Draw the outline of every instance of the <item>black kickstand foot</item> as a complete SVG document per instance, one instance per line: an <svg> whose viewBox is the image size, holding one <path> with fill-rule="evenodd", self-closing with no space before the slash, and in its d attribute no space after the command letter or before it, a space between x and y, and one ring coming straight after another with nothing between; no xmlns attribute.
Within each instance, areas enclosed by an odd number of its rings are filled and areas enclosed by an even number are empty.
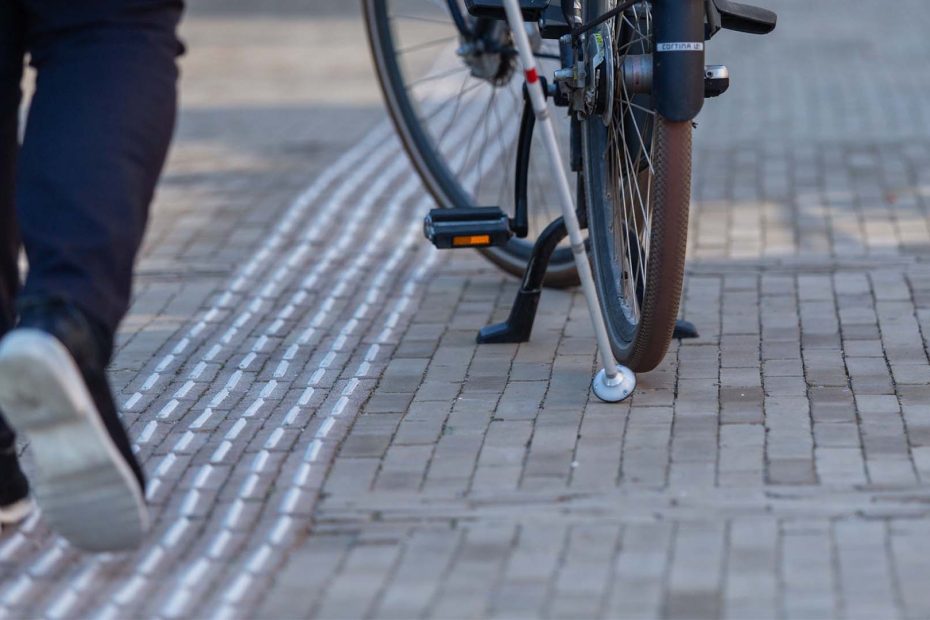
<svg viewBox="0 0 930 620"><path fill-rule="evenodd" d="M560 217L547 227L536 241L521 286L506 322L486 327L479 332L477 339L478 344L526 343L530 338L542 291L543 281L547 271L550 259L557 246L568 235L564 220Z"/></svg>
<svg viewBox="0 0 930 620"><path fill-rule="evenodd" d="M694 339L699 338L699 334L695 325L689 321L679 320L676 324L673 336L674 339Z"/></svg>
<svg viewBox="0 0 930 620"><path fill-rule="evenodd" d="M526 343L530 338L542 291L525 291L521 290L518 293L511 310L509 317L505 322L488 326L480 330L477 339L478 344Z"/></svg>

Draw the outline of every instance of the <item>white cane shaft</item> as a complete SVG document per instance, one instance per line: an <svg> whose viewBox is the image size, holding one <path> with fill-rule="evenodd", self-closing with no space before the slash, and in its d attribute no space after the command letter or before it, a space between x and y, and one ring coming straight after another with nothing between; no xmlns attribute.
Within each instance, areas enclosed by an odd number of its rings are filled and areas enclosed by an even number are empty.
<svg viewBox="0 0 930 620"><path fill-rule="evenodd" d="M601 309L592 272L570 190L561 159L558 155L558 145L551 119L542 125L544 139L549 150L553 176L557 179L562 200L563 215L569 235L576 266L582 286L598 345L600 356L608 376L613 379L617 374L617 361L614 359L606 326Z"/></svg>
<svg viewBox="0 0 930 620"><path fill-rule="evenodd" d="M556 182L563 214L575 261L593 325L601 359L609 378L616 378L618 374L616 361L613 356L606 325L602 314L592 273L575 209L574 201L567 176L563 166L553 124L538 76L538 68L525 28L518 0L503 0L512 32L522 61L526 70L527 86L537 121L537 126L541 129L549 159L553 178Z"/></svg>

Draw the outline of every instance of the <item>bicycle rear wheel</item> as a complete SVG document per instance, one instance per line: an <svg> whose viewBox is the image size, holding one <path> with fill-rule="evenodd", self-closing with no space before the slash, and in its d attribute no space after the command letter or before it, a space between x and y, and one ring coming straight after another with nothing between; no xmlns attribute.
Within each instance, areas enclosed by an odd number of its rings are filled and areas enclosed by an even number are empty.
<svg viewBox="0 0 930 620"><path fill-rule="evenodd" d="M657 114L650 95L630 93L619 71L611 88L612 110L602 116L591 115L583 122L583 151L591 256L600 300L615 358L636 372L648 372L660 364L670 345L679 308L684 270L690 200L692 123L671 122ZM603 39L608 42L617 68L628 54L651 54L653 50L652 8L649 2L641 2L604 26ZM616 4L610 0L589 0L586 4L586 19L594 19Z"/></svg>
<svg viewBox="0 0 930 620"><path fill-rule="evenodd" d="M471 18L463 10L453 15L446 0L363 0L362 4L375 64L389 112L412 162L439 206L446 208L496 206L513 215L517 139L523 102L523 74L505 22ZM480 250L485 256L503 270L519 277L523 274L537 235L560 214L556 191L549 180L544 148L532 148L529 176L530 229L527 239L512 239L508 245ZM577 276L569 247L561 247L553 254L545 285L561 287L577 285ZM540 61L549 72L558 67L558 46L555 41L537 40ZM554 117L566 119L559 127L567 156L570 130L567 116L553 111ZM464 126L471 132L467 140L457 142L452 135ZM462 27L471 31L463 35Z"/></svg>

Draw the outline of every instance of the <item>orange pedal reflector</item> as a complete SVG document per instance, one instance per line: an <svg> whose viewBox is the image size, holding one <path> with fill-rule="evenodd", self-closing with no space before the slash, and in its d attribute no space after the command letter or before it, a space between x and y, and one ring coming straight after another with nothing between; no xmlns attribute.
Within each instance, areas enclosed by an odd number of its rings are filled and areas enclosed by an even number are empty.
<svg viewBox="0 0 930 620"><path fill-rule="evenodd" d="M431 210L424 220L424 235L437 249L463 249L480 247L501 246L506 245L513 235L508 216L498 207L468 207L466 208L441 208Z"/></svg>
<svg viewBox="0 0 930 620"><path fill-rule="evenodd" d="M458 247L481 246L491 245L491 239L490 235L472 235L470 236L458 236L453 238L453 246Z"/></svg>

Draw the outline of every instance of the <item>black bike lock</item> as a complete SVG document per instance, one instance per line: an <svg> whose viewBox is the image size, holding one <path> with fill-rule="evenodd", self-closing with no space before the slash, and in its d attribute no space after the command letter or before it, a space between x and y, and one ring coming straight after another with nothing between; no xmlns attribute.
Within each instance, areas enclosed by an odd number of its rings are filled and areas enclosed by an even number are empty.
<svg viewBox="0 0 930 620"><path fill-rule="evenodd" d="M656 99L656 110L666 119L675 122L692 121L701 111L704 101L704 35L704 0L656 0L654 5L655 33L654 73L653 93Z"/></svg>

